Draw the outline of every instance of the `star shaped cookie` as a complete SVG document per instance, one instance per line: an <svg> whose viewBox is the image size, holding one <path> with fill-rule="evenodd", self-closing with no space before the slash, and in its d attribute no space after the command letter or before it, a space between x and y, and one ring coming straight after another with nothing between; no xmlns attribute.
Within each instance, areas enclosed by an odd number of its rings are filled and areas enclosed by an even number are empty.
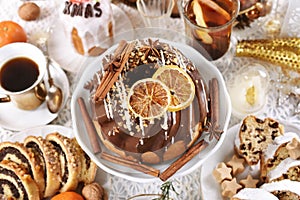
<svg viewBox="0 0 300 200"><path fill-rule="evenodd" d="M291 142L287 144L287 146L286 147L291 158L296 160L300 158L300 141L299 141L295 138L293 138Z"/></svg>
<svg viewBox="0 0 300 200"><path fill-rule="evenodd" d="M242 188L243 187L239 184L237 182L236 178L233 178L233 179L229 181L230 180L227 180L223 181L221 185L222 191L222 196L230 198L235 195L238 191L238 190Z"/></svg>
<svg viewBox="0 0 300 200"><path fill-rule="evenodd" d="M230 161L227 162L227 165L231 167L232 167L232 172L234 176L244 171L245 168L243 164L244 163L244 159L240 158L239 158L235 155L234 154Z"/></svg>
<svg viewBox="0 0 300 200"><path fill-rule="evenodd" d="M213 173L212 173L216 180L220 183L224 180L227 179L231 180L232 178L231 173L232 169L229 167L223 162L222 162L220 163L219 163L213 171Z"/></svg>
<svg viewBox="0 0 300 200"><path fill-rule="evenodd" d="M240 184L246 188L256 188L259 181L260 180L254 179L253 178L250 174L249 174L246 179L244 179L240 180Z"/></svg>

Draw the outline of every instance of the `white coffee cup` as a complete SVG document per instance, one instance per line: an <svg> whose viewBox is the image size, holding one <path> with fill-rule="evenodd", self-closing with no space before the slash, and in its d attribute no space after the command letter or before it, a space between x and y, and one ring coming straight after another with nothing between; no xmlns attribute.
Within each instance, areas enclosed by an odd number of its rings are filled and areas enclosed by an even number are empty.
<svg viewBox="0 0 300 200"><path fill-rule="evenodd" d="M33 45L28 43L13 43L4 46L0 48L0 95L2 96L0 99L0 103L8 102L12 102L16 106L21 109L26 110L33 110L39 107L43 103L44 99L37 92L45 89L43 81L46 70L46 59L43 53L40 49Z"/></svg>

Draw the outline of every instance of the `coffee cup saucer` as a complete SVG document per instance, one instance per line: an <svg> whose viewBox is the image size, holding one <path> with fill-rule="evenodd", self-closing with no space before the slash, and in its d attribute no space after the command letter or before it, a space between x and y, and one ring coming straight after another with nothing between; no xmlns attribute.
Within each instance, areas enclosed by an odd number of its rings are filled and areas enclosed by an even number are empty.
<svg viewBox="0 0 300 200"><path fill-rule="evenodd" d="M10 102L5 103L0 103L0 127L11 130L15 131L19 131L25 129L47 124L54 120L58 116L58 112L54 114L49 111L47 107L46 102L43 102L37 109L29 111L25 110L22 110L18 108ZM63 101L62 108L64 107L68 98L69 94L69 82L67 77L65 73L58 64L52 61L50 64L50 72L55 83L57 85L62 88L63 94ZM45 76L44 81L48 89L47 76Z"/></svg>

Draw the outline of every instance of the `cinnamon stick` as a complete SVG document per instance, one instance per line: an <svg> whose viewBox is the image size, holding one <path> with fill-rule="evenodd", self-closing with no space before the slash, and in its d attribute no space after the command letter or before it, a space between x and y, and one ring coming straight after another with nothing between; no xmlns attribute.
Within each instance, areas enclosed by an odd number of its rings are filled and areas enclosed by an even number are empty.
<svg viewBox="0 0 300 200"><path fill-rule="evenodd" d="M108 161L124 166L129 167L136 170L152 176L157 177L159 176L159 173L160 171L152 167L142 164L138 163L135 161L130 160L125 158L118 157L107 153L106 152L102 152L101 154L101 158Z"/></svg>
<svg viewBox="0 0 300 200"><path fill-rule="evenodd" d="M202 140L190 148L179 158L170 165L166 170L161 173L159 177L162 181L166 181L169 178L185 165L188 162L204 149L206 148L208 144L206 141Z"/></svg>
<svg viewBox="0 0 300 200"><path fill-rule="evenodd" d="M98 139L96 130L87 110L84 100L82 97L79 97L77 100L84 122L86 128L90 141L93 151L95 154L101 152L101 148L99 142L98 144Z"/></svg>
<svg viewBox="0 0 300 200"><path fill-rule="evenodd" d="M113 69L108 68L99 86L96 91L95 96L95 101L97 101L100 99L104 99L106 95L112 87L117 80L119 75L122 71L125 65L134 46L134 44L129 44L122 42L121 41L117 49L114 54L115 54L113 59L111 63L108 65L112 65Z"/></svg>
<svg viewBox="0 0 300 200"><path fill-rule="evenodd" d="M219 99L219 87L218 80L215 78L213 78L213 79L209 81L209 87L210 105L210 126L211 124L210 130L211 134L210 138L211 140L214 136L218 141L220 139L220 135L221 135L223 131L221 130L219 130L220 125L219 124L219 106L220 108Z"/></svg>

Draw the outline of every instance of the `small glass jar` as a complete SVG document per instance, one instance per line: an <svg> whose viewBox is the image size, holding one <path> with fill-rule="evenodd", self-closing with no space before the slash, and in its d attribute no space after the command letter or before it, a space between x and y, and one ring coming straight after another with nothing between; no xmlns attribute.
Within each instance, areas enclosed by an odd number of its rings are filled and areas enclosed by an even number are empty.
<svg viewBox="0 0 300 200"><path fill-rule="evenodd" d="M269 75L265 67L260 63L250 63L239 70L235 76L230 80L228 81L227 86L229 94L231 99L233 116L234 115L239 118L243 118L248 115L252 114L256 115L263 111L263 109L266 103L268 90L269 86L269 82L270 80Z"/></svg>

